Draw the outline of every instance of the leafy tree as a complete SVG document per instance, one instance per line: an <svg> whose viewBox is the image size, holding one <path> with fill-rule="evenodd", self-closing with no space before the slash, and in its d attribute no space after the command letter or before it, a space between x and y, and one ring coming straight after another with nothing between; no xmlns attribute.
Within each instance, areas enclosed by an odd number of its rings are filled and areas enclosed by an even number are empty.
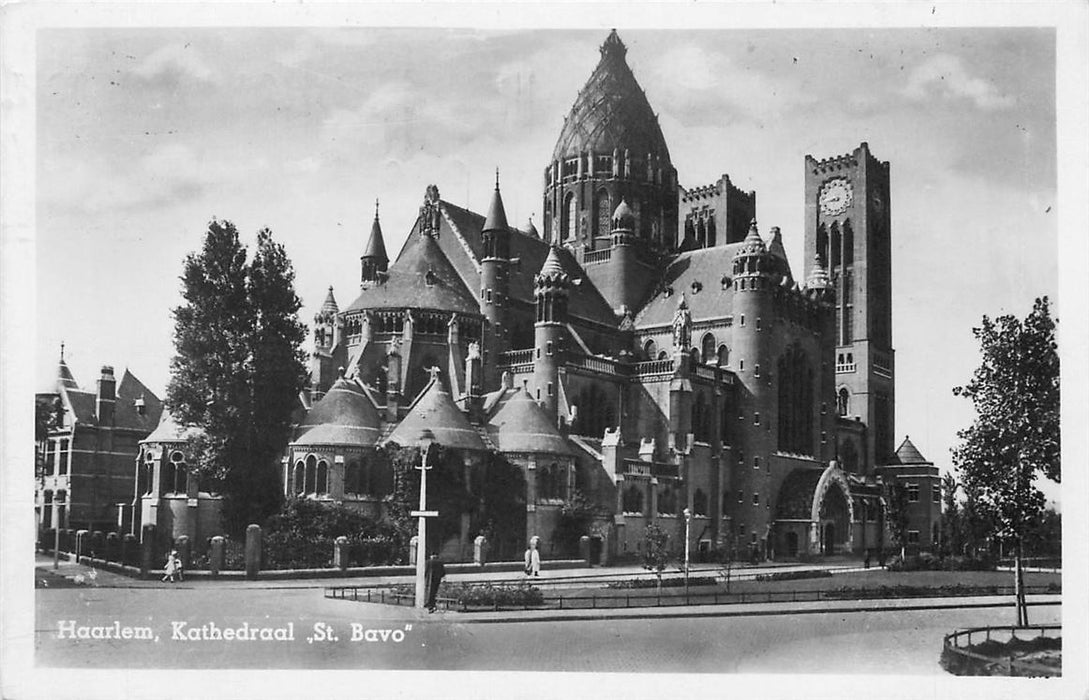
<svg viewBox="0 0 1089 700"><path fill-rule="evenodd" d="M884 484L885 523L894 541L900 546L901 562L906 558L906 534L910 522L908 510L908 496L906 486L894 478Z"/></svg>
<svg viewBox="0 0 1089 700"><path fill-rule="evenodd" d="M167 390L167 407L183 425L199 427L204 435L190 447L193 470L200 480L222 484L227 525L232 532L240 532L249 522L260 522L277 509L281 497L275 464L289 437L292 413L307 377L301 347L306 331L296 316L301 304L294 292L294 272L282 246L274 241L268 229L260 231L253 260L247 264L247 251L230 221L211 221L201 250L186 257L182 276L184 304L175 310L175 355L171 363L172 377Z"/></svg>
<svg viewBox="0 0 1089 700"><path fill-rule="evenodd" d="M460 534L462 514L474 512L477 500L469 491L466 479L467 471L465 460L457 450L436 444L430 448L428 459L431 466L427 479L427 509L438 511L439 515L428 522L427 552L436 553L447 540ZM416 467L420 464L421 454L419 447L389 444L377 457L388 461L393 477L393 490L387 501L387 516L404 539L406 551L408 540L417 533L417 520L409 514L419 506L420 470Z"/></svg>
<svg viewBox="0 0 1089 700"><path fill-rule="evenodd" d="M943 477L941 482L942 496L942 509L940 525L941 531L941 546L940 553L943 557L948 554L956 554L960 551L961 543L961 516L959 502L957 498L958 485L954 476L950 473L946 473Z"/></svg>
<svg viewBox="0 0 1089 700"><path fill-rule="evenodd" d="M483 533L487 539L494 554L506 558L514 558L519 554L526 541L526 484L522 469L501 455L488 455L480 471L483 478L479 481L480 500L479 511L474 520L474 530Z"/></svg>
<svg viewBox="0 0 1089 700"><path fill-rule="evenodd" d="M591 501L582 491L574 490L569 497L563 504L553 539L561 552L568 556L575 554L578 550L578 544L581 537L588 534L591 525L595 518L604 517L610 514L608 509L601 505Z"/></svg>
<svg viewBox="0 0 1089 700"><path fill-rule="evenodd" d="M971 399L977 415L972 426L957 433L962 442L953 451L954 462L966 489L975 494L980 511L992 521L999 537L1012 544L1015 552L1015 580L1019 626L1027 623L1027 608L1024 601L1021 567L1026 526L1039 518L1045 499L1034 483L1040 475L1058 482L1061 478L1059 415L1059 361L1055 336L1055 321L1051 318L1048 298L1036 299L1032 312L1023 321L1009 314L993 319L984 316L980 327L972 330L981 347L982 361L968 384L954 389L954 394Z"/></svg>
<svg viewBox="0 0 1089 700"><path fill-rule="evenodd" d="M669 535L657 525L651 524L645 528L642 551L643 568L655 572L657 579L657 586L660 593L662 583L662 575L672 557L668 547Z"/></svg>
<svg viewBox="0 0 1089 700"><path fill-rule="evenodd" d="M51 401L47 399L35 399L35 415L34 428L35 442L38 447L35 451L35 478L39 478L44 474L45 452L49 431L53 424L56 414Z"/></svg>

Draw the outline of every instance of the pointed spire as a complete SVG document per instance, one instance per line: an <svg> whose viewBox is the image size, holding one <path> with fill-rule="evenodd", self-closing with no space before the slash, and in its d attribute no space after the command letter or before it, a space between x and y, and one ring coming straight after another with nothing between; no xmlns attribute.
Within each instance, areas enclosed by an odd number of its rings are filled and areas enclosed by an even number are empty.
<svg viewBox="0 0 1089 700"><path fill-rule="evenodd" d="M338 305L335 299L333 286L329 285L327 295L320 310L324 313L328 313L337 314L339 310Z"/></svg>
<svg viewBox="0 0 1089 700"><path fill-rule="evenodd" d="M613 57L623 59L626 55L626 47L619 37L615 28L613 28L600 48L601 54L603 59Z"/></svg>
<svg viewBox="0 0 1089 700"><path fill-rule="evenodd" d="M363 255L364 258L371 258L378 262L378 268L384 270L385 266L388 262L388 258L384 244L384 240L380 224L378 211L379 203L376 198L375 207L375 215L369 239L365 247Z"/></svg>
<svg viewBox="0 0 1089 700"><path fill-rule="evenodd" d="M496 172L496 183L483 229L483 231L506 231L508 227L506 215L499 188L499 171L497 167Z"/></svg>
<svg viewBox="0 0 1089 700"><path fill-rule="evenodd" d="M540 234L533 222L533 215L531 214L529 218L526 230L527 234L536 238L540 238Z"/></svg>
<svg viewBox="0 0 1089 700"><path fill-rule="evenodd" d="M820 254L814 254L814 263L807 281L807 287L813 289L827 289L831 287L830 279L827 271L823 265Z"/></svg>
<svg viewBox="0 0 1089 700"><path fill-rule="evenodd" d="M552 245L539 273L539 277L546 278L550 277L557 278L561 275L564 275L564 269L555 245Z"/></svg>
<svg viewBox="0 0 1089 700"><path fill-rule="evenodd" d="M614 230L621 229L625 229L629 230L634 229L634 216L629 206L626 202L626 199L622 198L621 202L615 209L612 217Z"/></svg>
<svg viewBox="0 0 1089 700"><path fill-rule="evenodd" d="M65 345L62 340L61 345L60 359L58 365L57 379L58 385L73 389L79 389L78 385L64 359L64 351Z"/></svg>

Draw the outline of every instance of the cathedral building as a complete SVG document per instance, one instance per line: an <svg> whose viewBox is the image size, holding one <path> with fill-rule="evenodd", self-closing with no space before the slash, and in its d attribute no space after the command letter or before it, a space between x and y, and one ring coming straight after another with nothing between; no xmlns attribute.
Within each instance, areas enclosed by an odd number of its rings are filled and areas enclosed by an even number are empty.
<svg viewBox="0 0 1089 700"><path fill-rule="evenodd" d="M601 58L573 105L543 172L543 228L508 224L498 178L484 216L446 200L429 185L415 223L395 260L388 257L377 211L360 259L360 292L341 310L331 289L315 320L311 387L303 397L307 410L285 455L284 493L346 503L380 516L392 482L374 457L383 444L411 445L430 437L468 456L499 453L524 472L525 538L538 536L548 556L563 507L577 492L600 508L587 532L601 561L637 551L650 524L665 528L676 548L682 547L687 511L693 552L730 546L758 558L870 550L887 543L881 481L905 477L926 499L937 483L937 471L907 442L894 451L894 355L892 346L889 164L873 157L866 142L844 156L805 159L805 231L805 269L796 277L785 253L781 230L757 228L755 192L744 192L725 175L712 185L682 187L657 117L626 61L626 48L614 30L600 47ZM932 546L936 509L919 507L911 510L917 546ZM466 557L474 532L462 532L443 553Z"/></svg>

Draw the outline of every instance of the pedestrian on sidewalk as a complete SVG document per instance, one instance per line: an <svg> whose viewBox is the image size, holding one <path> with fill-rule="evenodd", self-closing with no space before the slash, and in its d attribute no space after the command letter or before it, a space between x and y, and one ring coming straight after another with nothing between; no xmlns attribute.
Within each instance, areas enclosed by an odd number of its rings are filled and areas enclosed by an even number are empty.
<svg viewBox="0 0 1089 700"><path fill-rule="evenodd" d="M871 550L867 549L866 552L864 562L864 568L868 569L870 567L871 555Z"/></svg>
<svg viewBox="0 0 1089 700"><path fill-rule="evenodd" d="M524 558L525 568L525 575L530 576L538 577L541 568L540 555L538 548L539 537L535 536L530 539L530 545L525 552Z"/></svg>
<svg viewBox="0 0 1089 700"><path fill-rule="evenodd" d="M162 581L168 581L173 583L180 574L181 564L178 555L177 550L171 550L167 558Z"/></svg>
<svg viewBox="0 0 1089 700"><path fill-rule="evenodd" d="M429 557L425 564L425 579L427 590L426 606L429 612L433 613L436 608L436 599L440 584L445 575L445 567L437 555L434 554Z"/></svg>

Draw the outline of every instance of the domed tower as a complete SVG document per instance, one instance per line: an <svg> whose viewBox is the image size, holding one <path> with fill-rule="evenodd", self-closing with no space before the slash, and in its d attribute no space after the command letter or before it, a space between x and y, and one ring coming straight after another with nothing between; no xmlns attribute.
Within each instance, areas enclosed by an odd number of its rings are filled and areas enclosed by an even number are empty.
<svg viewBox="0 0 1089 700"><path fill-rule="evenodd" d="M610 248L612 214L621 200L626 200L633 216L633 240L652 251L662 251L677 247L678 194L676 174L657 117L626 61L626 48L614 29L600 48L601 59L567 115L550 163L545 170L543 238L551 242L586 251ZM608 301L616 308L620 304L606 293ZM607 259L593 261L608 267ZM596 285L598 276L588 270Z"/></svg>
<svg viewBox="0 0 1089 700"><path fill-rule="evenodd" d="M735 374L739 382L738 401L740 417L735 450L736 466L732 482L740 497L735 506L734 523L747 529L742 545L758 544L765 535L770 513L767 509L768 499L772 497L768 475L769 456L774 451L776 431L772 423L776 416L776 393L770 377L775 351L773 320L777 275L775 261L760 236L754 219L749 231L733 260L734 293L733 298L733 335L735 346L731 354L737 358Z"/></svg>
<svg viewBox="0 0 1089 700"><path fill-rule="evenodd" d="M483 253L481 261L481 292L480 296L481 312L487 321L484 340L485 386L492 387L498 384L497 370L499 354L509 349L509 331L506 318L509 292L510 233L500 192L497 170L495 187L481 235Z"/></svg>
<svg viewBox="0 0 1089 700"><path fill-rule="evenodd" d="M381 277L387 272L389 260L385 249L383 236L380 225L378 213L378 202L376 199L375 214L370 236L361 258L361 287L365 289L379 282Z"/></svg>
<svg viewBox="0 0 1089 700"><path fill-rule="evenodd" d="M563 363L563 355L569 291L571 282L563 267L556 248L552 247L535 280L536 313L533 386L534 391L532 395L547 412L551 419L556 419L559 388L559 368Z"/></svg>

